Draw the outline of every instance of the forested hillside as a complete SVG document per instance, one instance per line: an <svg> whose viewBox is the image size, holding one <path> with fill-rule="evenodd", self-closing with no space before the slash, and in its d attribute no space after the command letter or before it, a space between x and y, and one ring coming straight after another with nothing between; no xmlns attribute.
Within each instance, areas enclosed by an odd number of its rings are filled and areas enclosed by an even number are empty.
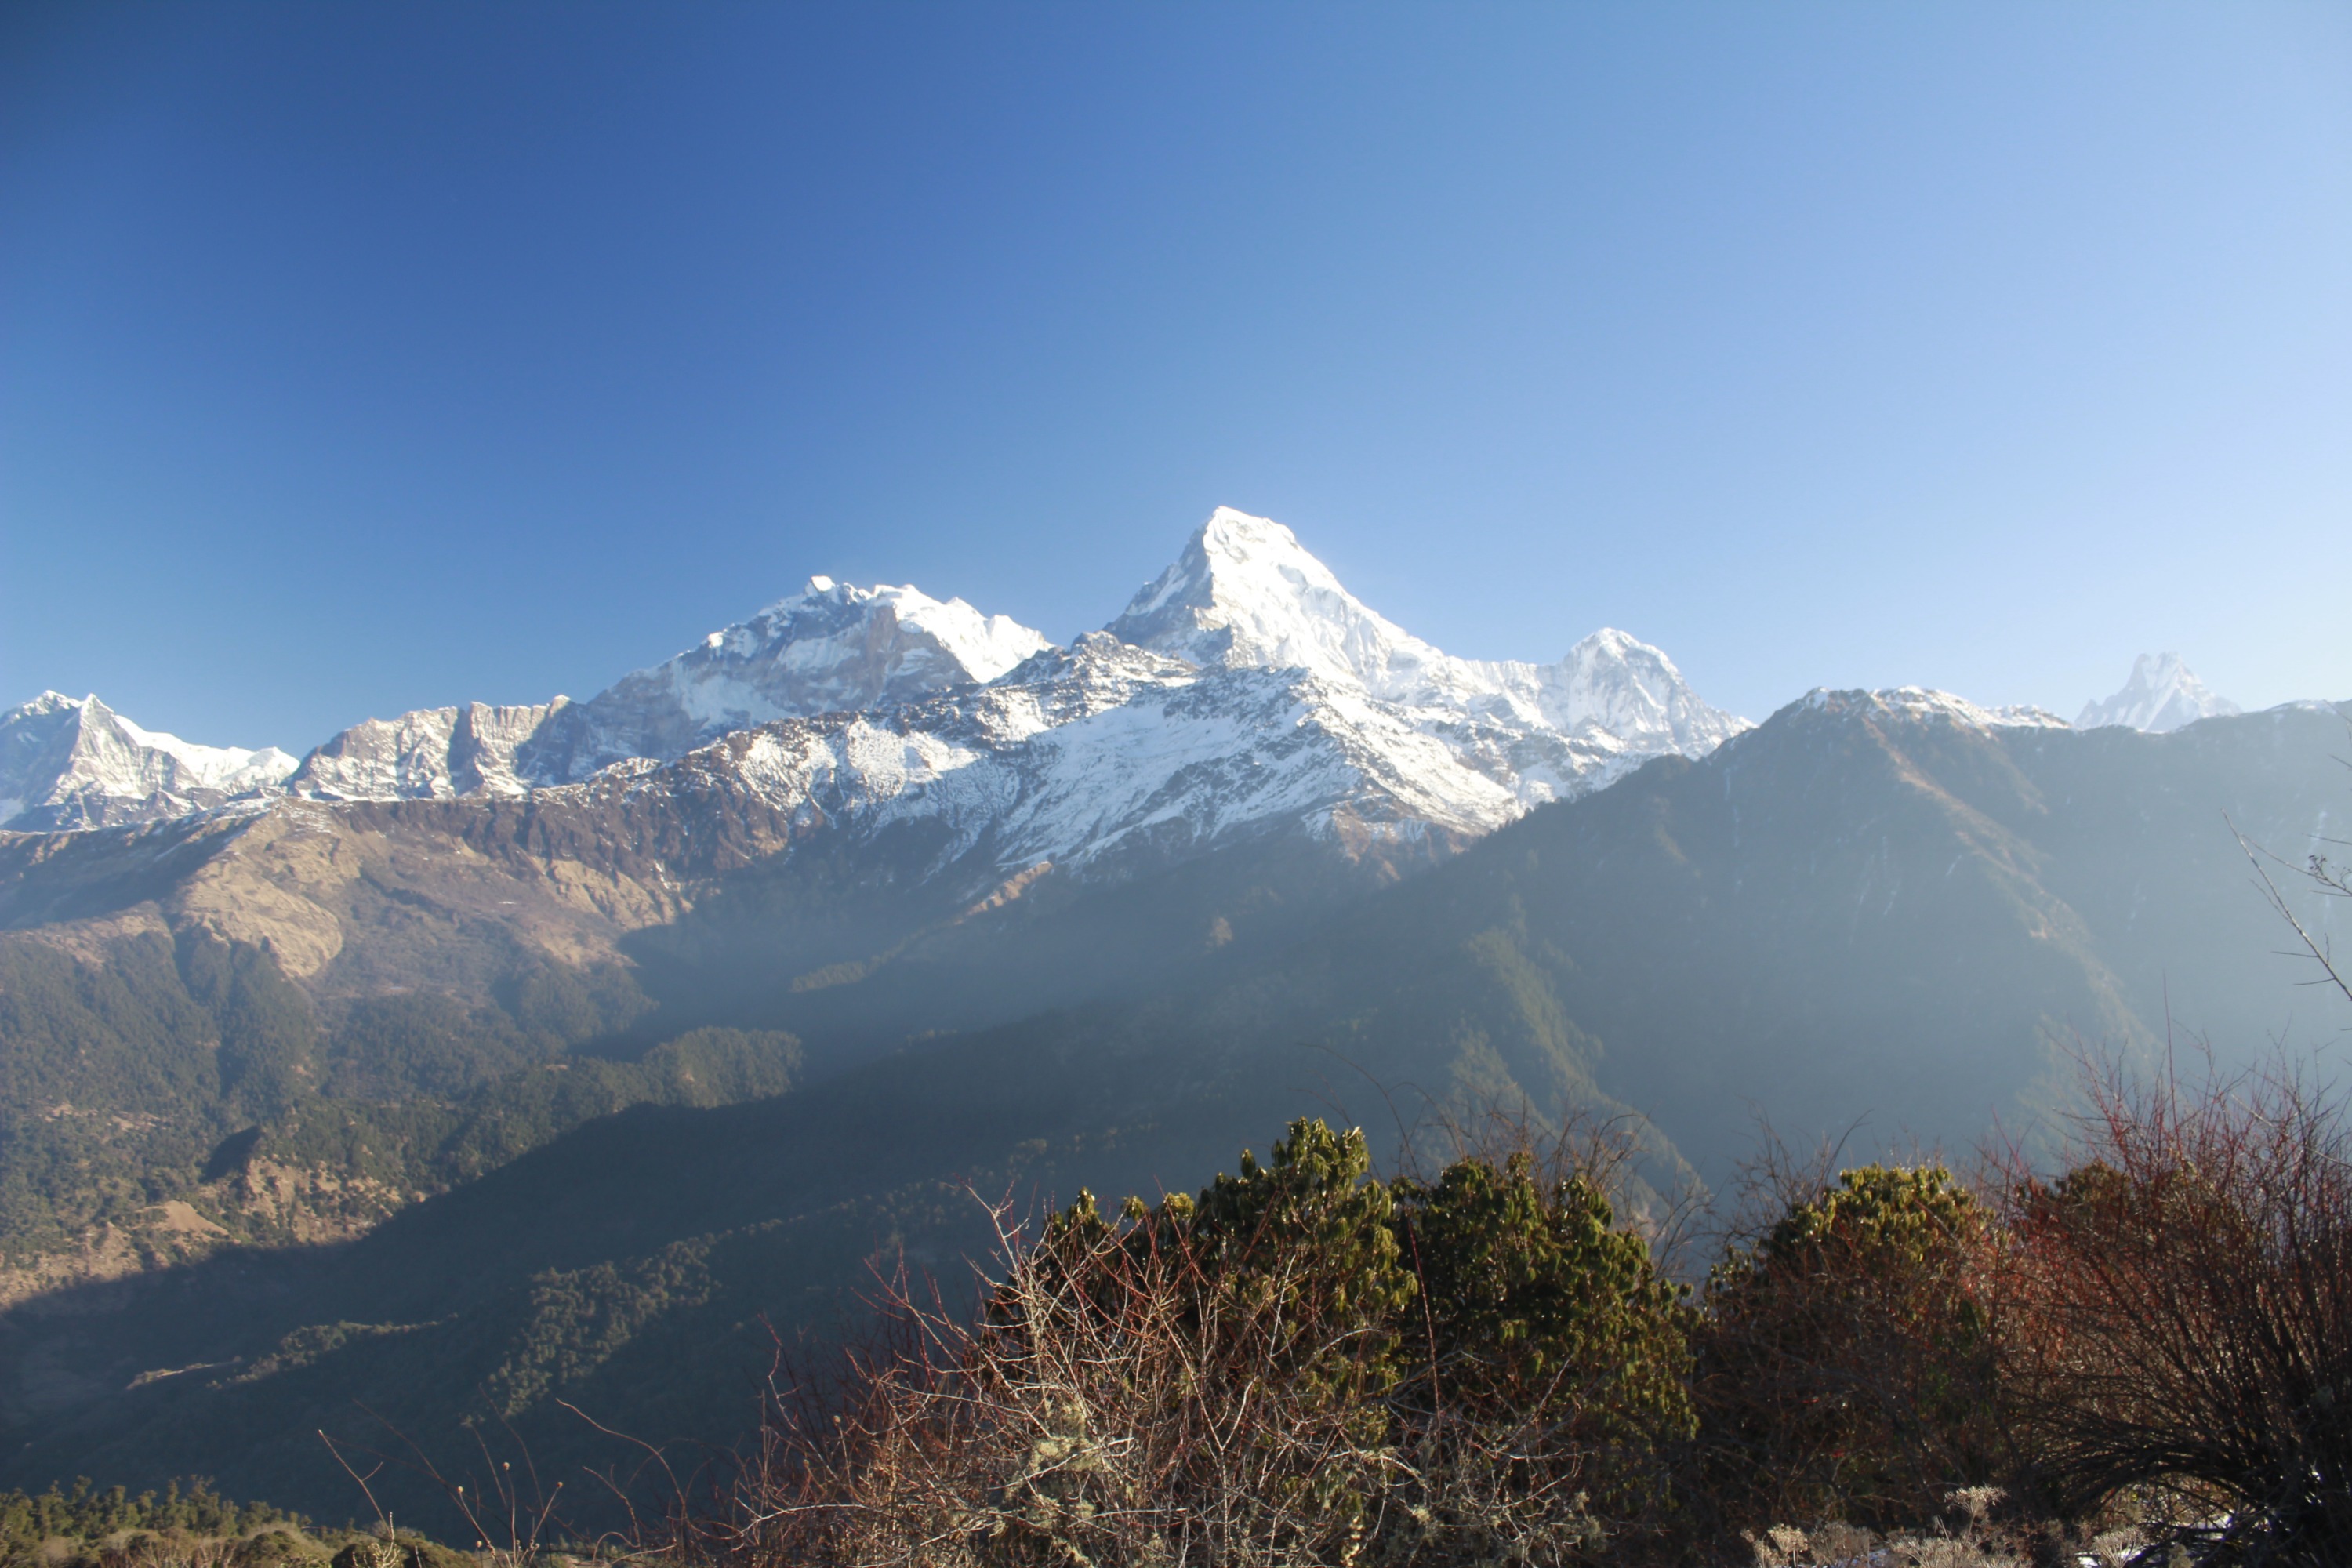
<svg viewBox="0 0 2352 1568"><path fill-rule="evenodd" d="M185 932L178 940L149 931L110 943L100 960L34 939L0 939L0 1250L9 1300L70 1279L111 1276L204 1253L219 1245L315 1242L354 1235L406 1205L467 1182L583 1122L635 1103L715 1104L783 1092L797 1068L798 1047L787 1035L701 1028L616 1060L582 1049L616 1037L647 1004L624 971L609 966L580 973L545 963L511 977L497 1000L468 1006L444 994L400 994L352 1000L326 1014L286 977L268 950Z"/></svg>

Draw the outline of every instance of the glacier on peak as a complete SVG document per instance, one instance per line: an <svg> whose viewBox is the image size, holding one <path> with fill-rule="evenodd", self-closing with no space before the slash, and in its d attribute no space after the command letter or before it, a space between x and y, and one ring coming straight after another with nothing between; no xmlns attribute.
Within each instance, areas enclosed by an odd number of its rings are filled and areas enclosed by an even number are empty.
<svg viewBox="0 0 2352 1568"><path fill-rule="evenodd" d="M0 830L52 831L174 817L265 793L273 793L296 768L297 758L274 747L253 749L201 745L169 733L146 730L106 707L94 694L76 700L50 690L0 714Z"/></svg>
<svg viewBox="0 0 2352 1568"><path fill-rule="evenodd" d="M2138 655L2124 687L2105 700L2087 703L2074 722L2078 730L2119 725L2155 733L2168 732L2205 717L2237 715L2241 710L2236 703L2211 691L2173 652L2158 656Z"/></svg>

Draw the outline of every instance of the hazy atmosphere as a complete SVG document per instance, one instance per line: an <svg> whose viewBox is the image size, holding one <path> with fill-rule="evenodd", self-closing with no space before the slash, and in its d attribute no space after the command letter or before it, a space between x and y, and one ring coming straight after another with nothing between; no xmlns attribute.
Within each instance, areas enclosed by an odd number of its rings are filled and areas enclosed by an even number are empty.
<svg viewBox="0 0 2352 1568"><path fill-rule="evenodd" d="M795 590L809 574L914 584L1065 638L1108 621L1217 504L1283 521L1367 604L1453 654L1549 661L1604 624L1666 649L1710 702L1756 720L1810 688L1917 684L2073 713L2118 687L2137 653L2175 650L2242 706L2352 692L2352 13L2340 6L753 7L16 5L0 20L0 699L93 691L138 722L211 743L304 750L359 719L456 701L584 697Z"/></svg>

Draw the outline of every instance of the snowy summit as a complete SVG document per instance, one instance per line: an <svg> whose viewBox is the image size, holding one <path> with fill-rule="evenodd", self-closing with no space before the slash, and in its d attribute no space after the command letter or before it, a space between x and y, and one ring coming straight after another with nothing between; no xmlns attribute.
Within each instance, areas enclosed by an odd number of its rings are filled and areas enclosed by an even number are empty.
<svg viewBox="0 0 2352 1568"><path fill-rule="evenodd" d="M2168 732L2203 718L2238 714L2238 705L2209 689L2173 652L2159 656L2141 655L2136 658L2129 679L2121 689L2105 700L2087 703L2074 722L2076 729L2122 726L2149 732Z"/></svg>
<svg viewBox="0 0 2352 1568"><path fill-rule="evenodd" d="M39 831L79 828L180 816L266 791L274 792L295 768L296 758L271 746L257 750L194 744L165 732L148 731L114 712L93 695L79 700L49 690L0 715L0 829Z"/></svg>
<svg viewBox="0 0 2352 1568"><path fill-rule="evenodd" d="M1142 590L1107 630L1123 641L1202 665L1300 668L1404 708L1478 718L1561 734L1604 735L1646 749L1701 752L1748 726L1698 700L1666 655L1621 631L1607 627L1581 640L1556 665L1472 660L1448 656L1362 605L1281 523L1221 507L1193 537L1179 560Z"/></svg>
<svg viewBox="0 0 2352 1568"><path fill-rule="evenodd" d="M488 800L541 793L715 792L757 801L804 831L834 831L861 842L909 825L958 877L1160 863L1244 838L1294 832L1351 844L1474 838L1546 802L1588 794L1663 753L1701 756L1749 724L1701 700L1664 653L1613 628L1587 635L1554 664L1460 659L1413 636L1361 603L1281 523L1221 507L1108 626L1060 648L1030 627L906 585L861 587L815 576L798 593L583 701L432 708L352 726L268 781L275 792L325 801ZM154 803L149 816L219 803L215 797Z"/></svg>

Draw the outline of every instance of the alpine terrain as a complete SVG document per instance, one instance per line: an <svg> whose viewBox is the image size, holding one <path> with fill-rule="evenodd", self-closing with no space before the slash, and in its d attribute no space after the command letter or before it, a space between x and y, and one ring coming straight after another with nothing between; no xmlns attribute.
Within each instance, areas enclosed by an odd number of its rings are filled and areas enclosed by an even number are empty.
<svg viewBox="0 0 2352 1568"><path fill-rule="evenodd" d="M1552 665L1478 662L1448 657L1364 607L1280 524L1221 510L1108 628L1060 647L1010 622L904 587L855 589L825 581L583 702L435 709L358 725L317 748L284 781L222 806L102 833L0 840L0 917L63 942L99 929L205 936L263 952L314 1001L330 1007L421 988L481 1004L530 964L615 965L669 997L671 1020L756 999L770 1021L832 1039L898 1040L911 1029L963 1026L1093 994L1247 929L1444 856L1540 804L1591 792L1659 754L1702 755L1747 725L1699 700L1664 654L1614 630L1593 634ZM1017 900L1031 925L1004 952L972 922ZM1146 884L1115 912L1065 915L1074 902ZM971 983L949 984L935 965L953 960Z"/></svg>
<svg viewBox="0 0 2352 1568"><path fill-rule="evenodd" d="M1795 1142L1845 1137L1849 1161L1893 1146L2045 1135L2068 1103L2074 1053L2337 1046L2311 1016L2238 835L2292 863L2344 835L2348 704L2227 714L2175 661L2077 722L1921 689L1812 692L1753 726L1706 705L1659 650L1604 629L1548 665L1453 658L1375 614L1276 522L1220 510L1105 627L1062 645L952 599L824 580L584 701L437 708L353 726L303 757L195 748L58 697L16 710L0 732L16 831L0 833L0 1486L91 1473L142 1485L185 1473L338 1517L355 1505L315 1433L383 1438L363 1408L446 1456L475 1416L509 1421L546 1468L625 1459L574 1413L656 1441L735 1436L781 1336L832 1332L879 1264L957 1272L990 1234L981 1201L1190 1189L1295 1114L1361 1123L1387 1155L1423 1146L1445 1118L1610 1119L1637 1151L1616 1199L1639 1216L1732 1176L1767 1122ZM431 1518L437 1493L380 1480L401 1516ZM2295 906L2324 936L2344 911Z"/></svg>

